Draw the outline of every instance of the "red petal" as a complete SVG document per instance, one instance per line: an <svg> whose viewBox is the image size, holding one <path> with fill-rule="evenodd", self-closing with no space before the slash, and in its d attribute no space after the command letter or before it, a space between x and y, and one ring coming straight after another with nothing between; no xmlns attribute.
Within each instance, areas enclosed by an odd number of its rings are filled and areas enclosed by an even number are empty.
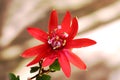
<svg viewBox="0 0 120 80"><path fill-rule="evenodd" d="M48 34L45 32L37 28L27 28L28 32L34 37L44 42L46 42L48 38Z"/></svg>
<svg viewBox="0 0 120 80"><path fill-rule="evenodd" d="M71 40L71 41L67 43L66 48L78 48L90 46L96 44L96 41L86 38L83 38L79 39Z"/></svg>
<svg viewBox="0 0 120 80"><path fill-rule="evenodd" d="M47 54L46 52L43 52L41 53L34 59L28 64L26 65L29 66L33 65L37 63L43 58L48 55Z"/></svg>
<svg viewBox="0 0 120 80"><path fill-rule="evenodd" d="M63 52L60 52L59 55L58 60L62 69L64 73L67 77L70 77L71 70L69 61L68 60L66 56Z"/></svg>
<svg viewBox="0 0 120 80"><path fill-rule="evenodd" d="M86 65L85 64L79 57L70 51L66 50L65 49L65 53L70 62L76 66L77 67L83 70L87 69L86 68Z"/></svg>
<svg viewBox="0 0 120 80"><path fill-rule="evenodd" d="M67 11L65 16L63 20L61 25L62 27L62 31L67 32L69 32L70 28L71 18L70 12L68 11Z"/></svg>
<svg viewBox="0 0 120 80"><path fill-rule="evenodd" d="M43 67L49 66L50 65L55 61L56 57L55 55L54 57L54 53L51 53L51 55L47 57L46 58L44 62L42 64Z"/></svg>
<svg viewBox="0 0 120 80"><path fill-rule="evenodd" d="M56 10L53 10L51 13L50 17L49 26L49 32L53 31L56 27L57 29L58 23L58 18Z"/></svg>
<svg viewBox="0 0 120 80"><path fill-rule="evenodd" d="M39 54L40 53L41 53L48 48L46 44L41 45L37 46L36 46L32 48L28 49L23 52L21 56L25 58L27 58L35 56Z"/></svg>
<svg viewBox="0 0 120 80"><path fill-rule="evenodd" d="M78 23L76 18L73 18L71 27L68 39L69 39L69 40L74 38L76 36L78 29Z"/></svg>

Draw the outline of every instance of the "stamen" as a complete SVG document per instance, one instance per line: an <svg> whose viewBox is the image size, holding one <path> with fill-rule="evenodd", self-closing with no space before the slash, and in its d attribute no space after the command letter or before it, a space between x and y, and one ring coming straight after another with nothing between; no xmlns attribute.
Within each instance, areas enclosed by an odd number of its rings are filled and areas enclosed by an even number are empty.
<svg viewBox="0 0 120 80"><path fill-rule="evenodd" d="M66 42L66 40L64 40L62 45L65 46Z"/></svg>
<svg viewBox="0 0 120 80"><path fill-rule="evenodd" d="M55 28L54 31L55 33L57 30L57 28Z"/></svg>
<svg viewBox="0 0 120 80"><path fill-rule="evenodd" d="M68 37L68 33L64 32L64 36L67 37Z"/></svg>
<svg viewBox="0 0 120 80"><path fill-rule="evenodd" d="M60 48L62 48L64 45L65 47L66 41L65 39L67 38L63 35L57 35L56 33L52 33L49 37L48 35L48 45L49 43L54 50ZM66 32L66 34L67 34L67 33ZM63 36L64 36L64 37L63 38Z"/></svg>
<svg viewBox="0 0 120 80"><path fill-rule="evenodd" d="M56 36L56 40L59 40L59 36Z"/></svg>
<svg viewBox="0 0 120 80"><path fill-rule="evenodd" d="M56 48L57 47L53 47L54 51Z"/></svg>

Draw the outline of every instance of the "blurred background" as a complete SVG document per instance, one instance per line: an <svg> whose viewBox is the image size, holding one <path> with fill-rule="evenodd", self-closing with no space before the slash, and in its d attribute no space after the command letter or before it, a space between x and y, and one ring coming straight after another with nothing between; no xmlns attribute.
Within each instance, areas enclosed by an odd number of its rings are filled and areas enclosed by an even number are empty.
<svg viewBox="0 0 120 80"><path fill-rule="evenodd" d="M47 31L47 27L50 13L52 9L56 9L59 15L59 22L60 24L67 10L71 11L70 12L73 17L78 17L79 25L79 29L78 34L75 38L80 38L84 37L86 38L90 38L98 42L96 43L98 44L89 47L77 49L74 49L73 52L77 54L87 65L88 67L87 71L82 71L72 65L71 66L72 71L71 76L69 79L65 77L62 71L56 72L55 74L51 72L52 80L120 80L120 0L0 0L0 80L9 80L8 77L8 73L12 72L16 74L16 75L20 75L21 80L27 80L27 78L32 76L34 75L29 73L30 68L25 65L33 58L29 59L24 59L20 57L20 55L24 50L29 48L33 46L41 44L41 42L37 40L32 37L27 33L26 29L28 26L37 27L41 28L42 30Z"/></svg>

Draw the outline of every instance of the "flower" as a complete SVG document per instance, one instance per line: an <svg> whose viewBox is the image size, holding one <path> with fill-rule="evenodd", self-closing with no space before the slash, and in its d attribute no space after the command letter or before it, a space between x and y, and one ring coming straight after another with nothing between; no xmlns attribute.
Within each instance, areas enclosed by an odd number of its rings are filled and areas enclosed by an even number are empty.
<svg viewBox="0 0 120 80"><path fill-rule="evenodd" d="M71 18L70 12L68 11L67 11L65 16L63 20L61 25L58 25L58 18L56 10L54 10L51 12L50 19L48 27L49 29L48 33L45 32L40 29L36 28L30 28L32 27L27 28L27 30L30 34L31 35L35 38L43 42L44 42L44 44L36 46L32 48L25 50L21 56L25 58L29 58L33 56L37 56L26 66L30 66L38 63L42 58L43 60L42 66L45 67L50 65L57 59L64 73L67 77L70 77L71 70L70 65L70 63L74 64L74 65L83 70L87 69L86 68L86 66L84 62L76 55L70 50L73 48L78 48L90 46L96 44L96 41L87 38L75 39L73 38L76 36L78 29L78 23L76 18Z"/></svg>

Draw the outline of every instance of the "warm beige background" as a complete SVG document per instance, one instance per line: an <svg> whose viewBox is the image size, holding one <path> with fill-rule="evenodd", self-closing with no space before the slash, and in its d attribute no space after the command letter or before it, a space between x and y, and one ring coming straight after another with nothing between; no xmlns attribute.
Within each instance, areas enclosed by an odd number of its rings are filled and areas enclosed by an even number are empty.
<svg viewBox="0 0 120 80"><path fill-rule="evenodd" d="M97 44L93 46L85 48L77 49L72 50L80 57L81 57L88 66L88 70L86 71L82 71L72 65L72 74L70 78L69 79L65 78L63 72L56 72L55 74L51 74L52 78L52 80L120 80L120 0L1 0L0 3L0 14L1 12L0 21L0 80L8 80L8 74L9 72L13 72L16 74L20 75L21 80L27 80L27 78L32 76L29 72L29 67L24 66L32 59L24 59L19 56L24 50L32 46L40 44L41 42L37 40L32 38L26 31L26 27L31 26L36 26L46 31L47 31L47 26L49 18L50 11L53 9L57 10L59 14L59 21L60 23L67 9L71 12L72 16L77 16L79 20L79 30L78 34L76 38L85 37L93 39L97 41Z"/></svg>

